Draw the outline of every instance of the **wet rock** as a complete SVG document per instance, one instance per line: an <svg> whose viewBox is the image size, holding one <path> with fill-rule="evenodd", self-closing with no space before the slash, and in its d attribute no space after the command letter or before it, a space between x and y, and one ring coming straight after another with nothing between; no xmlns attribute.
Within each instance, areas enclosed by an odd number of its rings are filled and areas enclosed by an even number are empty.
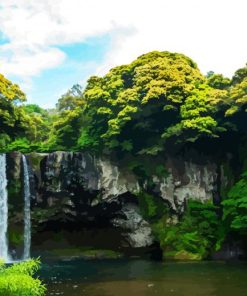
<svg viewBox="0 0 247 296"><path fill-rule="evenodd" d="M139 208L133 204L127 204L122 207L121 211L122 217L120 218L116 218L112 220L113 225L120 228L124 230L123 234L129 243L131 247L135 248L146 247L150 246L155 242L153 237L151 228L148 222L143 219L139 212Z"/></svg>
<svg viewBox="0 0 247 296"><path fill-rule="evenodd" d="M193 199L198 200L204 202L208 200L213 200L214 195L217 191L217 167L214 163L197 164L192 162L184 161L181 159L177 159L175 160L170 158L167 164L167 168L169 172L168 176L162 179L155 176L153 176L153 180L156 186L155 190L164 200L168 202L173 210L177 212L182 212L184 208L185 201L189 199Z"/></svg>

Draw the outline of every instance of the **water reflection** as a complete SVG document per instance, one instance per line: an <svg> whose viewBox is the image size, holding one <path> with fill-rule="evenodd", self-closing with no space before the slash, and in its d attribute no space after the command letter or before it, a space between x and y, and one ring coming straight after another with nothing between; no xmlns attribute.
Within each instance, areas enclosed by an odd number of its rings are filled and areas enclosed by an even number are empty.
<svg viewBox="0 0 247 296"><path fill-rule="evenodd" d="M165 295L184 296L247 296L247 264L229 264L221 262L179 263L169 263L155 262L140 260L113 260L91 261L76 260L71 262L50 262L44 265L42 271L42 277L48 285L48 295L81 296L79 295L96 296L161 296Z"/></svg>

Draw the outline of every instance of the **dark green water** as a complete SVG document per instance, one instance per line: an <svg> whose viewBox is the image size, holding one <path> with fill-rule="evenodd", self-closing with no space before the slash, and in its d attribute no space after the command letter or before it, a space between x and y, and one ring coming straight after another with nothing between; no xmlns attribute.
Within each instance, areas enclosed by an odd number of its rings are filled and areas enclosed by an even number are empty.
<svg viewBox="0 0 247 296"><path fill-rule="evenodd" d="M78 296L82 295L91 296L165 296L163 295L184 296L247 296L247 263L200 262L198 263L186 263L154 262L142 260L122 260L115 260L89 261L84 260L62 261L51 261L43 265L41 277L48 286L48 295Z"/></svg>

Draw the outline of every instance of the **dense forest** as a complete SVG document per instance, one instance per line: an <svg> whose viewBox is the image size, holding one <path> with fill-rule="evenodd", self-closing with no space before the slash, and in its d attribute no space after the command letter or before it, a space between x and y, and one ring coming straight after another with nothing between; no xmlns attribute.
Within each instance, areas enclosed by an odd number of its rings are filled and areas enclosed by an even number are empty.
<svg viewBox="0 0 247 296"><path fill-rule="evenodd" d="M228 152L235 156L232 161L236 162L236 171L230 172L233 186L221 189L220 203L202 204L190 201L177 226L164 227L164 219L167 209L159 205L150 195L148 189L140 198L144 217L152 223L154 232L163 246L172 245L172 249L183 250L193 253L198 253L204 258L212 248L217 249L227 237L236 237L246 240L247 226L247 132L246 128L247 118L247 66L236 71L231 79L210 71L205 77L200 71L194 61L182 54L154 51L141 56L131 63L113 68L104 77L90 76L84 91L80 85L75 85L59 98L55 109L47 110L33 104L27 104L25 95L18 86L0 74L0 152L19 151L26 153L32 152L73 151L88 151L96 155L104 155L127 162L130 169L141 178L146 180L154 173L163 175L167 173L165 167L150 164L166 153L177 155L188 149L196 149L223 161ZM180 240L177 239L179 232Z"/></svg>
<svg viewBox="0 0 247 296"><path fill-rule="evenodd" d="M88 150L98 153L130 153L134 155L157 155L175 145L180 149L185 145L202 140L212 141L216 139L224 139L231 133L244 139L247 101L246 89L247 85L247 66L236 71L232 79L227 78L220 74L209 72L206 77L202 75L197 66L192 60L181 54L165 52L151 52L141 56L129 65L125 65L114 68L104 77L90 76L84 91L80 85L75 85L59 99L55 109L51 110L45 110L34 104L25 104L26 98L24 94L17 85L8 80L1 74L0 79L1 101L1 151L19 150L24 152L35 151L51 151L62 150L79 151Z"/></svg>

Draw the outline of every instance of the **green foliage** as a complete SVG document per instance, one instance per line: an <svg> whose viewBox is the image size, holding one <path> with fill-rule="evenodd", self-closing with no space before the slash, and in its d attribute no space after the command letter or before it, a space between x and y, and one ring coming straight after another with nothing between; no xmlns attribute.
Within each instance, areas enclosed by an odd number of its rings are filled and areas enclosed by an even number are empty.
<svg viewBox="0 0 247 296"><path fill-rule="evenodd" d="M169 173L166 168L162 163L162 160L158 159L150 159L152 158L146 156L145 158L138 156L140 157L135 157L135 159L127 160L128 164L127 168L135 174L141 184L146 184L144 185L150 189L151 189L154 184L153 179L153 177L163 178L167 178L169 175Z"/></svg>
<svg viewBox="0 0 247 296"><path fill-rule="evenodd" d="M9 242L14 245L19 245L23 244L24 239L23 234L23 233L11 231L9 234Z"/></svg>
<svg viewBox="0 0 247 296"><path fill-rule="evenodd" d="M56 107L58 111L73 110L79 105L83 104L83 100L81 99L82 95L82 88L79 84L74 85L74 86L58 99L58 104L57 102Z"/></svg>
<svg viewBox="0 0 247 296"><path fill-rule="evenodd" d="M5 78L4 76L0 74L0 133L2 136L0 149L3 149L4 145L9 142L12 136L19 133L23 133L24 130L22 122L24 121L24 115L21 107L18 105L24 101L25 101L25 97L24 93L20 90L18 86Z"/></svg>
<svg viewBox="0 0 247 296"><path fill-rule="evenodd" d="M77 108L72 111L66 110L64 111L56 117L53 123L53 129L48 143L48 147L52 150L75 150L77 146L78 136L80 132L81 123L80 122L80 110Z"/></svg>
<svg viewBox="0 0 247 296"><path fill-rule="evenodd" d="M228 108L227 97L230 80L220 75L214 74L207 78L203 77L194 62L187 57L181 54L165 52L151 52L140 57L130 64L114 68L104 78L92 77L89 81L83 95L85 100L85 112L89 118L86 125L87 137L95 139L99 149L115 150L142 155L156 155L163 151L169 141L180 143L194 142L201 137L207 137L211 138L218 137L221 133L226 131L224 120L220 122L217 117ZM90 149L89 141L85 141L86 147Z"/></svg>
<svg viewBox="0 0 247 296"><path fill-rule="evenodd" d="M216 89L226 89L230 87L231 81L230 79L225 77L221 74L217 74L211 73L207 76L207 81L208 85Z"/></svg>
<svg viewBox="0 0 247 296"><path fill-rule="evenodd" d="M167 112L172 113L177 109L176 106L182 102L190 91L194 88L196 83L204 79L193 62L183 55L164 52L152 52L138 58L138 59L129 65L117 67L111 70L105 77L101 78L94 77L88 81L88 85L84 93L84 97L86 102L86 111L89 116L89 124L87 127L87 135L92 135L95 139L95 132L98 139L99 148L104 146L111 150L118 149L128 152L134 152L144 154L154 154L162 150L161 145L150 147L149 140L153 142L162 142L161 135L161 131L165 128L167 123L165 117L165 107L169 106ZM157 122L153 115L157 113Z"/></svg>
<svg viewBox="0 0 247 296"><path fill-rule="evenodd" d="M45 146L48 151L65 150L77 150L81 143L85 142L82 136L85 135L84 130L81 132L82 126L84 126L84 119L83 115L84 107L84 99L82 98L81 85L75 85L59 99L57 105L56 104L57 109L55 113L52 117L52 124L51 132Z"/></svg>
<svg viewBox="0 0 247 296"><path fill-rule="evenodd" d="M229 151L239 155L239 162L245 171L247 167L246 153L247 141L246 123L247 119L247 66L236 71L232 79L210 72L204 77L193 60L182 54L153 51L139 57L131 63L113 68L104 77L90 76L84 91L80 85L75 85L59 98L55 110L46 110L34 104L25 104L25 95L18 86L0 74L0 152L12 151L31 152L47 152L59 150L80 151L87 150L95 154L106 154L126 161L128 168L137 176L140 183L145 184L147 192L151 192L154 187L153 177L162 178L168 177L169 173L163 164L164 155L185 151L191 147L211 146L211 155L222 148L219 155L226 155ZM144 192L138 197L143 216L154 224L155 232L166 252L170 250L198 257L205 257L222 239L226 230L246 234L247 221L246 206L246 174L229 190L237 175L226 162L224 169L230 182L221 187L222 198L228 197L222 204L224 213L223 218L225 227L216 228L217 217L213 208L206 204L200 205L189 202L186 212L176 225L167 221L166 210L160 203L159 199ZM235 145L239 145L238 149L231 148ZM212 229L217 230L216 234L212 234ZM237 142L232 144L232 139L237 139ZM15 195L13 190L10 194Z"/></svg>
<svg viewBox="0 0 247 296"><path fill-rule="evenodd" d="M227 225L229 225L230 230L246 235L247 233L247 170L246 172L242 174L242 178L231 188L228 194L228 198L222 202L224 211L223 219Z"/></svg>
<svg viewBox="0 0 247 296"><path fill-rule="evenodd" d="M35 104L23 105L25 98L19 87L0 75L0 151L17 150L24 152L37 151L72 150L76 151L89 150L95 153L101 153L142 156L156 156L169 149L181 149L189 142L196 142L202 138L213 139L225 134L230 129L237 131L245 131L243 123L246 118L246 86L247 72L246 67L238 70L231 80L219 74L210 73L205 77L201 74L195 63L183 54L153 51L139 57L131 63L113 68L103 77L91 76L84 91L80 85L75 85L63 95L59 99L55 110L45 110Z"/></svg>
<svg viewBox="0 0 247 296"><path fill-rule="evenodd" d="M236 115L236 113L246 112L247 110L247 66L244 66L246 67L240 69L235 72L235 74L232 79L232 82L229 93L229 107L227 111L226 112L226 116L231 116Z"/></svg>
<svg viewBox="0 0 247 296"><path fill-rule="evenodd" d="M0 75L0 147L1 152L16 150L26 152L35 150L40 147L40 142L44 141L48 136L50 128L48 119L49 115L47 111L38 106L33 104L27 105L22 105L25 101L25 94L20 90L18 86L5 78L4 76Z"/></svg>
<svg viewBox="0 0 247 296"><path fill-rule="evenodd" d="M225 199L234 182L234 174L233 169L230 164L229 161L225 161L227 162L222 163L222 168L223 174L225 178L223 179L222 177L222 180L220 184L220 194L222 199Z"/></svg>
<svg viewBox="0 0 247 296"><path fill-rule="evenodd" d="M154 235L159 242L166 258L198 260L209 257L212 252L220 249L221 245L225 238L225 228L217 214L218 208L209 202L204 203L194 200L189 200L182 216L178 221L177 215L173 216L170 211L168 206L158 197L151 195L146 192L141 192L138 196L139 205L143 218L151 223Z"/></svg>
<svg viewBox="0 0 247 296"><path fill-rule="evenodd" d="M15 264L8 267L0 262L0 295L5 296L41 296L45 295L46 289L39 279L34 277L35 273L38 271L40 263L38 259L34 260L30 260L25 262Z"/></svg>
<svg viewBox="0 0 247 296"><path fill-rule="evenodd" d="M35 104L25 104L27 105L23 105L25 106L23 107L26 113L31 114L35 113L38 114L44 115L46 116L48 112L47 111L43 109L39 106Z"/></svg>
<svg viewBox="0 0 247 296"><path fill-rule="evenodd" d="M216 207L209 203L203 203L193 200L189 200L185 212L179 221L175 221L171 218L167 218L167 216L162 217L158 222L154 223L153 228L154 233L159 240L165 256L175 258L177 254L182 251L191 258L200 259L207 258L212 251L216 249L223 237L220 221L216 213Z"/></svg>
<svg viewBox="0 0 247 296"><path fill-rule="evenodd" d="M142 216L147 220L151 222L156 221L162 217L168 214L168 208L165 204L160 197L156 197L147 193L148 192L142 192L138 194L138 199L141 212Z"/></svg>

